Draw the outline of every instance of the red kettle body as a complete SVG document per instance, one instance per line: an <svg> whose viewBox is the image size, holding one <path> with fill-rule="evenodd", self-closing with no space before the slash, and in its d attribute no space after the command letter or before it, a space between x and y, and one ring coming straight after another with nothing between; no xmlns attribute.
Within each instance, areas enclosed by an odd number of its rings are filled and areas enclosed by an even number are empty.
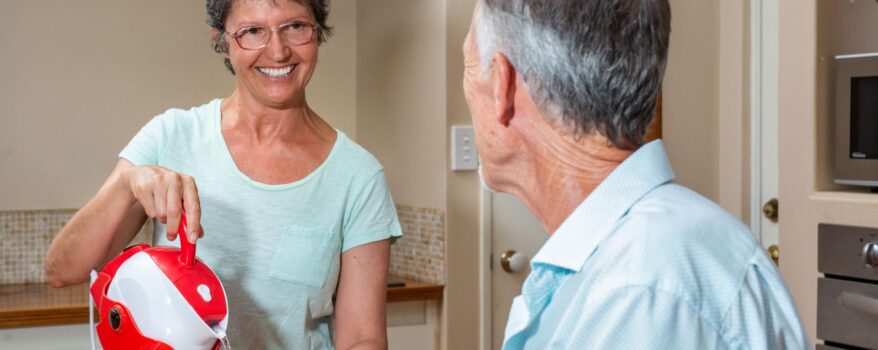
<svg viewBox="0 0 878 350"><path fill-rule="evenodd" d="M125 349L142 350L218 350L225 339L228 320L228 305L226 295L219 278L205 263L195 257L195 245L188 242L185 233L186 221L184 212L180 225L179 236L181 249L170 247L152 247L146 244L130 247L107 264L92 282L90 292L99 314L99 322L95 328L103 348L107 350Z"/></svg>

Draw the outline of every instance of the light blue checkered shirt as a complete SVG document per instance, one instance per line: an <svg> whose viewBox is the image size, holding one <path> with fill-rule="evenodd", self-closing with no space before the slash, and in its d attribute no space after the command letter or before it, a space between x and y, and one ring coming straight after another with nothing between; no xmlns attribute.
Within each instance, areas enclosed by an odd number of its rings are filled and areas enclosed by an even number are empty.
<svg viewBox="0 0 878 350"><path fill-rule="evenodd" d="M505 334L503 349L804 349L810 346L794 305L777 269L745 225L715 204L690 190L670 182L674 176L661 141L654 141L642 147L621 164L559 227L533 259L531 272L524 284L522 294L514 299Z"/></svg>

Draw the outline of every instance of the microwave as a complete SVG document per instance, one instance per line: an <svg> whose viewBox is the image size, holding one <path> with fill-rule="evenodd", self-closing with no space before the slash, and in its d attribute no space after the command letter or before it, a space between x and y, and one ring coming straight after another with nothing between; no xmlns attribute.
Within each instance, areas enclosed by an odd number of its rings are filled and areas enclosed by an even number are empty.
<svg viewBox="0 0 878 350"><path fill-rule="evenodd" d="M835 135L834 168L834 182L838 184L864 186L878 189L878 53L868 54L837 56L835 60L836 66Z"/></svg>

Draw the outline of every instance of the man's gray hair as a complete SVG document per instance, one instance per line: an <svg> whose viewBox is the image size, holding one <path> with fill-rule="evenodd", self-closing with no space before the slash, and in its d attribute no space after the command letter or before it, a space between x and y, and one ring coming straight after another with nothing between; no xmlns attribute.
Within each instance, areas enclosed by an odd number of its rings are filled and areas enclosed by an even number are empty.
<svg viewBox="0 0 878 350"><path fill-rule="evenodd" d="M670 7L667 0L483 0L476 29L483 71L488 69L496 52L502 52L525 81L536 104L551 121L571 131L579 137L596 131L606 137L618 148L636 148L643 144L648 127L654 118L654 111L666 64L670 30Z"/></svg>

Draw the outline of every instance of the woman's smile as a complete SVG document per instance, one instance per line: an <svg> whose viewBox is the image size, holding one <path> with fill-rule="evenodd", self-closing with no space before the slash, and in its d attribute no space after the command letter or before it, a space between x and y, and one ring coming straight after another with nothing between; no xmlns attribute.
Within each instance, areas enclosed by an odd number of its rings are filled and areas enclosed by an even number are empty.
<svg viewBox="0 0 878 350"><path fill-rule="evenodd" d="M299 64L290 65L279 67L258 67L255 69L265 76L271 79L283 79L289 77L298 65Z"/></svg>

